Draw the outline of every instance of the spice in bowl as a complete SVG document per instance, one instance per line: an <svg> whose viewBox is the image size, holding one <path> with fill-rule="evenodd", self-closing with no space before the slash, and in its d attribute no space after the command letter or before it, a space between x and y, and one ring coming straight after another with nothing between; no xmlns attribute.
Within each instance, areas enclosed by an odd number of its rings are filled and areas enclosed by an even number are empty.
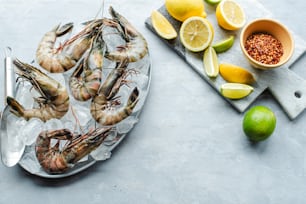
<svg viewBox="0 0 306 204"><path fill-rule="evenodd" d="M257 32L259 33L254 33L249 36L246 40L244 46L248 54L255 60L262 63L271 65L279 63L281 58L282 57L284 52L283 49L282 43L277 39L273 36L271 34L262 32Z"/></svg>

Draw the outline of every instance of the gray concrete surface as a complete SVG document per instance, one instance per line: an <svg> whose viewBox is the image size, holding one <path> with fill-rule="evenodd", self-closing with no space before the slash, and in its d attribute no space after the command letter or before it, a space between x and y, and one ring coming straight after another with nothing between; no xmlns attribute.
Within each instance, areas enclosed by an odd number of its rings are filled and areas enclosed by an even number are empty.
<svg viewBox="0 0 306 204"><path fill-rule="evenodd" d="M76 204L89 203L162 203L251 204L263 203L268 204L306 203L306 127L306 116L305 112L291 122L268 91L263 93L253 105L264 105L269 107L275 112L277 119L276 130L269 140L256 145L250 144L244 135L241 126L243 115L237 112L225 101L181 59L145 27L144 22L153 9L159 8L164 1L121 0L105 1L105 7L112 5L129 19L144 35L148 41L151 52L153 68L150 94L137 125L113 153L111 159L98 163L87 170L68 178L49 180L30 175L18 166L8 168L0 164L0 203L43 203L48 204L72 203ZM7 0L0 0L0 48L11 46L16 56L21 56L24 61L32 61L37 44L44 32L58 23L71 21L80 22L94 17L102 1L68 0L57 1L53 0L33 0L29 1ZM290 1L260 0L269 10L273 11L275 18L281 21L300 36L306 36L305 3L301 0ZM305 65L306 58L303 57L291 67L299 75L306 79Z"/></svg>

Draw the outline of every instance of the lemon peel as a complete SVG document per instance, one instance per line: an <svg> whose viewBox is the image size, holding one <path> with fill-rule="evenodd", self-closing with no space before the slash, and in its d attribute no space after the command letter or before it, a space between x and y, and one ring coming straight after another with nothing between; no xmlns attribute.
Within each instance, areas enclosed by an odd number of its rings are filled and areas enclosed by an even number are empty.
<svg viewBox="0 0 306 204"><path fill-rule="evenodd" d="M189 17L196 16L203 17L204 19L207 15L205 11L205 8L203 0L166 0L165 3L166 8L168 12L171 16L177 20L182 22L189 18Z"/></svg>
<svg viewBox="0 0 306 204"><path fill-rule="evenodd" d="M256 80L253 74L254 73L252 73L246 69L236 65L225 63L221 63L219 66L220 74L223 78L225 80L228 82L237 83L249 84L253 84Z"/></svg>

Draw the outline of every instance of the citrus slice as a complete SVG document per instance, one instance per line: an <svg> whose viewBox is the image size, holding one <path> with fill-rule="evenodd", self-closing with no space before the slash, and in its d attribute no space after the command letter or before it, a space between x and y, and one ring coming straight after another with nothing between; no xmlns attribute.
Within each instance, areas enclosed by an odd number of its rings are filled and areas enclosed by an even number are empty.
<svg viewBox="0 0 306 204"><path fill-rule="evenodd" d="M222 1L220 0L204 0L206 3L213 6L216 5Z"/></svg>
<svg viewBox="0 0 306 204"><path fill-rule="evenodd" d="M254 89L252 86L244 84L236 83L226 83L221 85L220 91L223 96L230 99L240 99L245 97L249 95Z"/></svg>
<svg viewBox="0 0 306 204"><path fill-rule="evenodd" d="M241 67L232 64L228 64L222 63L224 64L220 64L219 68L220 72L220 74L223 78L225 80L228 82L236 83L251 84L255 82L256 81L254 75L249 71Z"/></svg>
<svg viewBox="0 0 306 204"><path fill-rule="evenodd" d="M217 55L214 49L210 46L205 50L204 54L203 59L205 73L210 77L217 77L219 73L219 65Z"/></svg>
<svg viewBox="0 0 306 204"><path fill-rule="evenodd" d="M186 48L191 51L196 52L202 51L209 46L212 41L214 35L214 31L212 26L210 22L207 20L201 17L193 16L184 21L180 29L180 39L185 48Z"/></svg>
<svg viewBox="0 0 306 204"><path fill-rule="evenodd" d="M173 39L177 37L177 33L173 26L171 24L159 11L155 10L153 12L152 10L151 16L152 24L154 28L158 35L165 39L169 39L167 40Z"/></svg>
<svg viewBox="0 0 306 204"><path fill-rule="evenodd" d="M234 41L235 37L232 35L230 36L224 40L223 40L212 45L212 46L215 50L217 53L221 53L226 51L231 48L234 43Z"/></svg>
<svg viewBox="0 0 306 204"><path fill-rule="evenodd" d="M238 3L233 0L222 0L218 5L216 11L216 17L219 25L223 28L227 30L237 30L241 28L245 24L246 20L245 14L243 9L242 8Z"/></svg>

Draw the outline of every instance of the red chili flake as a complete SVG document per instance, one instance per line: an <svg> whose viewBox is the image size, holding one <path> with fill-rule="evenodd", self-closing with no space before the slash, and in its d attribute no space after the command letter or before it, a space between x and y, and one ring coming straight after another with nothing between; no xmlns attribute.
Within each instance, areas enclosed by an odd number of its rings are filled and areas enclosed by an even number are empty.
<svg viewBox="0 0 306 204"><path fill-rule="evenodd" d="M265 64L277 64L280 60L283 54L283 47L280 41L271 35L267 33L254 33L248 37L245 43L245 48L248 54L255 60Z"/></svg>

